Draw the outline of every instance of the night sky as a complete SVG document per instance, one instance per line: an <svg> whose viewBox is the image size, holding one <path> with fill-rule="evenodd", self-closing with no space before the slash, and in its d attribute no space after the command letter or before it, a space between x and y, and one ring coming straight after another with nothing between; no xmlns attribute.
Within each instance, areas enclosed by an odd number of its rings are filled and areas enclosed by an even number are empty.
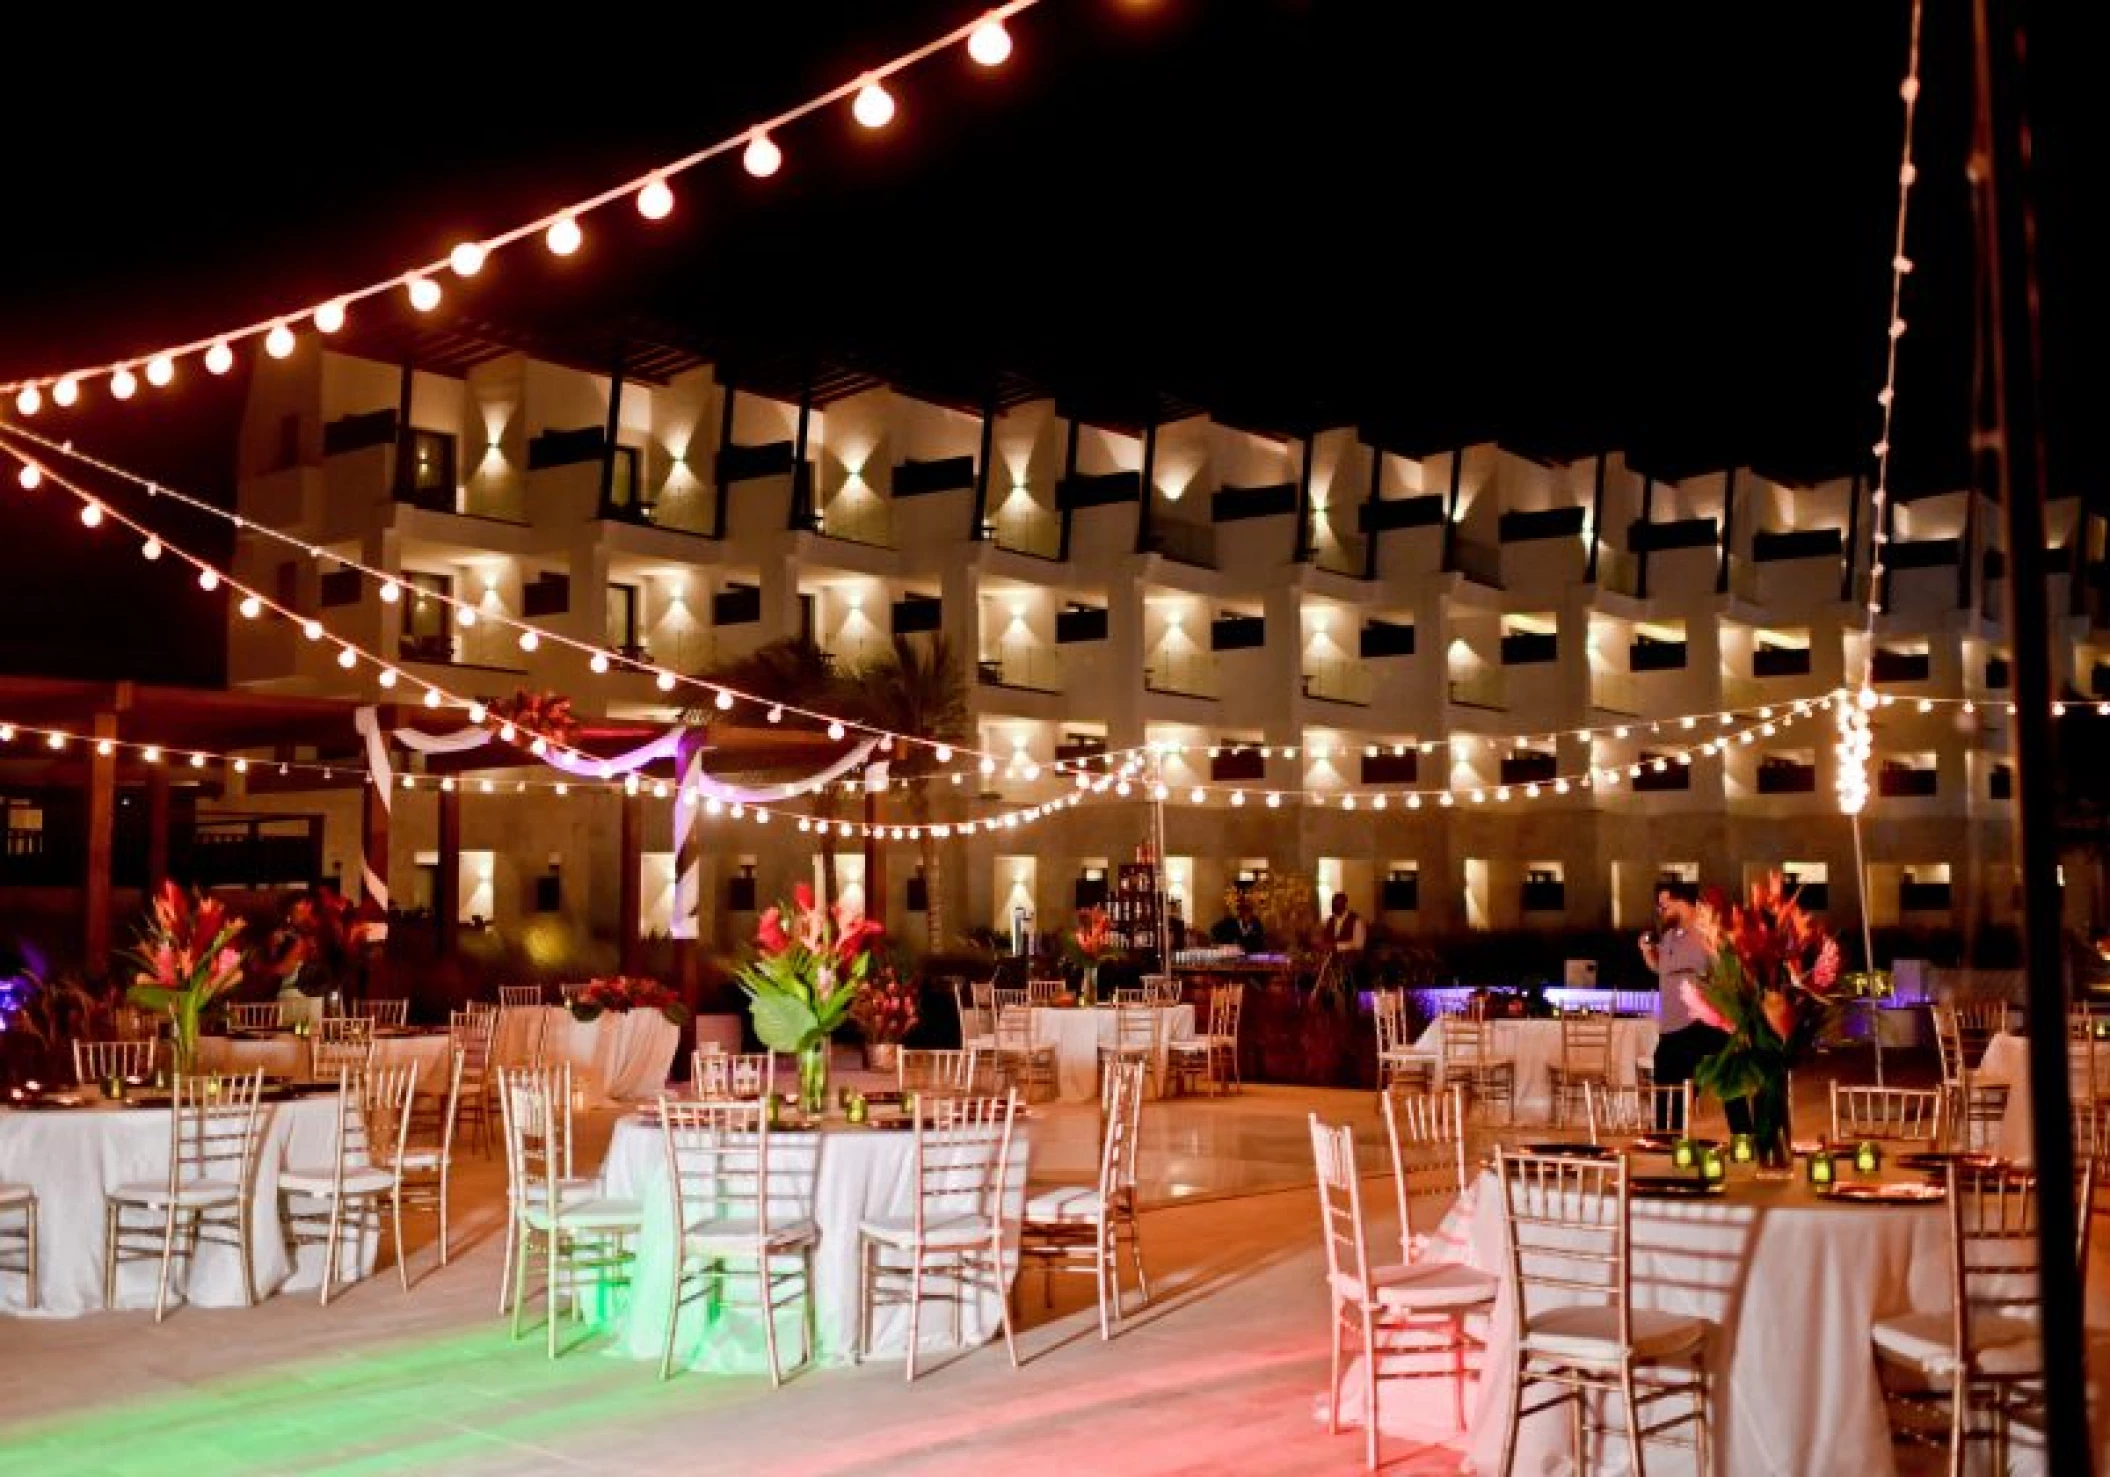
<svg viewBox="0 0 2110 1477"><path fill-rule="evenodd" d="M783 173L756 183L728 160L678 178L675 218L647 228L627 205L585 220L587 249L561 263L536 246L503 253L441 308L551 329L643 316L755 348L869 355L951 383L1018 369L1081 404L1129 405L1168 395L1281 430L1357 423L1403 452L1490 438L1559 457L1621 446L1667 476L1736 462L1809 478L1862 466L1877 430L1908 10L1903 3L1422 6L1250 0L1052 0L1013 22L1014 58L993 74L951 54L897 80L898 120L874 136L837 111L787 130ZM698 7L679 20L579 8L554 21L434 20L430 8L361 7L317 40L279 49L202 34L194 14L127 21L113 56L107 15L55 21L10 81L9 227L0 284L0 377L91 363L264 316L394 272L695 148L974 16L977 6L898 4ZM219 610L178 574L80 526L63 496L9 484L0 554L0 669L216 682L221 669ZM1930 6L1896 442L1905 487L1961 484L1973 361L1968 7ZM2084 47L2039 33L2036 113L2047 360L2055 434L2077 421L2059 397L2102 317L2074 182L2103 177L2069 121ZM205 494L226 497L242 375L212 383L193 363L177 388L65 419L84 447ZM2101 475L2054 439L2054 478ZM166 529L208 549L226 540L207 520Z"/></svg>

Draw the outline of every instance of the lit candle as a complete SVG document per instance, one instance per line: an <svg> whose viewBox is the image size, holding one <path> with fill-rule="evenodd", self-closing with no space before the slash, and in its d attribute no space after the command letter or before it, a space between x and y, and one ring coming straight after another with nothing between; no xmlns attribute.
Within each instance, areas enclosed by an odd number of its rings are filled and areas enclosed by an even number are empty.
<svg viewBox="0 0 2110 1477"><path fill-rule="evenodd" d="M1858 1172L1864 1174L1872 1174L1880 1169L1882 1161L1882 1152L1879 1144L1873 1141L1864 1141L1858 1145L1855 1156L1855 1167Z"/></svg>
<svg viewBox="0 0 2110 1477"><path fill-rule="evenodd" d="M1722 1182L1726 1174L1726 1162L1721 1151L1712 1145L1702 1151L1701 1164L1703 1178L1709 1182Z"/></svg>
<svg viewBox="0 0 2110 1477"><path fill-rule="evenodd" d="M1829 1152L1819 1149L1809 1156L1807 1162L1807 1174L1810 1185L1820 1190L1828 1190L1834 1182L1835 1172L1833 1160Z"/></svg>
<svg viewBox="0 0 2110 1477"><path fill-rule="evenodd" d="M1756 1161L1755 1136L1750 1133L1737 1133L1732 1136L1731 1147L1731 1157L1735 1163L1748 1164Z"/></svg>
<svg viewBox="0 0 2110 1477"><path fill-rule="evenodd" d="M125 1080L122 1075L113 1073L103 1081L103 1091L106 1098L110 1100L121 1100L125 1095Z"/></svg>
<svg viewBox="0 0 2110 1477"><path fill-rule="evenodd" d="M867 1123L868 1107L866 1098L862 1094L852 1093L849 1098L846 1107L847 1121L854 1125Z"/></svg>
<svg viewBox="0 0 2110 1477"><path fill-rule="evenodd" d="M1689 1169L1694 1167L1697 1155L1697 1146L1691 1138L1681 1137L1674 1143L1672 1156L1675 1167L1682 1169Z"/></svg>

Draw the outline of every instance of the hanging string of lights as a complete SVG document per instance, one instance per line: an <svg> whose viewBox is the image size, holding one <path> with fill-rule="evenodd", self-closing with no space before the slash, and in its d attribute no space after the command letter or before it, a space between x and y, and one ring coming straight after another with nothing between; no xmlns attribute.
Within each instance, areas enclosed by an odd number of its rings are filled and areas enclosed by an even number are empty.
<svg viewBox="0 0 2110 1477"><path fill-rule="evenodd" d="M672 179L713 159L739 151L745 170L757 178L769 178L782 168L783 151L775 136L787 126L848 99L858 124L875 131L893 120L897 105L885 82L922 62L959 46L981 68L999 67L1012 53L1012 39L1005 23L1039 0L1006 0L979 17L816 96L651 170L543 215L488 236L455 244L446 256L347 291L249 323L113 361L0 383L0 398L10 397L19 416L36 415L47 399L61 408L77 403L85 387L102 380L113 398L129 402L138 392L141 379L156 389L172 384L183 362L197 356L209 374L224 375L234 366L236 346L261 338L264 352L279 359L291 355L301 326L325 335L341 330L353 305L400 289L417 312L431 313L443 298L442 277L475 278L496 252L538 236L553 255L571 257L584 243L583 217L627 198L647 221L665 220L675 207Z"/></svg>

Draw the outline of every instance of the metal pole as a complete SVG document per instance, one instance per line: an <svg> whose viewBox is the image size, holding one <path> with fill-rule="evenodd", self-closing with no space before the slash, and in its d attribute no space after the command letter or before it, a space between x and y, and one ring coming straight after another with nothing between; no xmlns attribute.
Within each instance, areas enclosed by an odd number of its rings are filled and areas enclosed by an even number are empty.
<svg viewBox="0 0 2110 1477"><path fill-rule="evenodd" d="M2075 1255L2077 1220L2056 835L2044 503L2045 464L2038 396L2040 368L2025 90L2025 27L2021 0L1976 0L1973 7L1976 96L1971 171L1976 190L1982 316L1980 436L1987 486L2005 510L2014 702L2015 807L2022 875L2033 1147L2039 1186L2039 1251L2047 1469L2061 1473L2090 1474L2094 1464L2088 1433L2083 1277Z"/></svg>

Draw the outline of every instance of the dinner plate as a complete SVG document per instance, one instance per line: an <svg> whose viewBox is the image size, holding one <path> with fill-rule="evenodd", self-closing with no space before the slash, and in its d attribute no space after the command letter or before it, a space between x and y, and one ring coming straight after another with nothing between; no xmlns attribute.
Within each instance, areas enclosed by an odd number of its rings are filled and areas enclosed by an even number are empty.
<svg viewBox="0 0 2110 1477"><path fill-rule="evenodd" d="M1931 1151L1900 1154L1892 1160L1899 1168L1942 1172L1952 1162L1963 1168L1981 1170L2003 1168L2008 1163L2002 1157L1988 1153L1980 1152Z"/></svg>
<svg viewBox="0 0 2110 1477"><path fill-rule="evenodd" d="M1628 1181L1630 1190L1634 1195L1669 1198L1702 1198L1723 1193L1725 1181L1710 1181L1691 1175L1677 1176L1631 1176Z"/></svg>
<svg viewBox="0 0 2110 1477"><path fill-rule="evenodd" d="M1525 1152L1541 1155L1594 1159L1608 1159L1614 1157L1618 1151L1609 1146L1580 1143L1564 1143L1546 1142L1525 1144L1520 1146Z"/></svg>
<svg viewBox="0 0 2110 1477"><path fill-rule="evenodd" d="M1830 1198L1859 1202L1886 1204L1922 1204L1942 1201L1947 1191L1943 1186L1925 1183L1905 1182L1871 1183L1865 1182L1838 1183L1830 1192Z"/></svg>
<svg viewBox="0 0 2110 1477"><path fill-rule="evenodd" d="M1650 1133L1638 1136L1628 1145L1633 1152L1653 1154L1671 1154L1679 1140L1679 1135ZM1695 1138L1690 1140L1696 1154L1710 1148L1719 1150L1725 1147L1721 1141L1709 1138Z"/></svg>

